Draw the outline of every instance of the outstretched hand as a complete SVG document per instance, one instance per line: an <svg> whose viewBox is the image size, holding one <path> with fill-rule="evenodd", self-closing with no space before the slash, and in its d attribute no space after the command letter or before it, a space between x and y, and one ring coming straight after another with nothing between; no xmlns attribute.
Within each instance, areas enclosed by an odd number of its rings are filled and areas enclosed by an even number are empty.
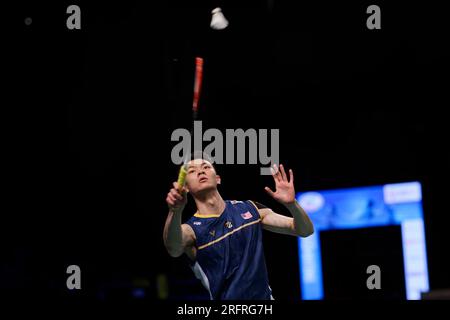
<svg viewBox="0 0 450 320"><path fill-rule="evenodd" d="M270 189L269 187L265 186L265 191L276 200L282 204L287 205L291 204L295 202L295 191L293 181L294 181L293 172L290 168L289 173L289 181L283 166L281 163L279 169L275 163L271 169L271 170L275 183L275 192Z"/></svg>

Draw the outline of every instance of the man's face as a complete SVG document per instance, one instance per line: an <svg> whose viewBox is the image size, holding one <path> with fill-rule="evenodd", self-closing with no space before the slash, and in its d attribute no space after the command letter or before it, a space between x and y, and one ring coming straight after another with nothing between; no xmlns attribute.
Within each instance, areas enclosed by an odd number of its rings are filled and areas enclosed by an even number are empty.
<svg viewBox="0 0 450 320"><path fill-rule="evenodd" d="M187 164L186 185L190 193L194 195L198 193L217 188L217 184L220 184L220 177L216 174L215 170L210 162L206 160L202 159L194 159Z"/></svg>

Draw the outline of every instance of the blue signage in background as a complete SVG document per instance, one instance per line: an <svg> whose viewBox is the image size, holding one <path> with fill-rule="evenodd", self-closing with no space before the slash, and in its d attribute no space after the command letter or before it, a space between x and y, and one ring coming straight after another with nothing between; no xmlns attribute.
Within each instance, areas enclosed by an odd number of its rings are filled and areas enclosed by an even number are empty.
<svg viewBox="0 0 450 320"><path fill-rule="evenodd" d="M298 238L301 289L303 300L316 300L324 298L321 257L320 238L320 230L346 229L393 225L401 225L405 278L405 283L407 299L412 300L420 299L421 292L426 292L429 288L423 215L421 185L418 181L377 186L298 193L297 200L309 215L314 224L315 233L308 238Z"/></svg>

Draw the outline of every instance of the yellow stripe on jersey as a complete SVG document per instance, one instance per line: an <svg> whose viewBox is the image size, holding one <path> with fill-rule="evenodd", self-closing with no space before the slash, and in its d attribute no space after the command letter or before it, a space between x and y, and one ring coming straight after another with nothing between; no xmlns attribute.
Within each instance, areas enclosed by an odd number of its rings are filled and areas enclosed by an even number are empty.
<svg viewBox="0 0 450 320"><path fill-rule="evenodd" d="M249 226L260 222L261 221L260 217L259 219L246 224L242 225L239 227L230 232L229 232L214 240L210 242L205 244L198 247L198 250L200 250L212 245L222 240L236 232L244 228Z"/></svg>

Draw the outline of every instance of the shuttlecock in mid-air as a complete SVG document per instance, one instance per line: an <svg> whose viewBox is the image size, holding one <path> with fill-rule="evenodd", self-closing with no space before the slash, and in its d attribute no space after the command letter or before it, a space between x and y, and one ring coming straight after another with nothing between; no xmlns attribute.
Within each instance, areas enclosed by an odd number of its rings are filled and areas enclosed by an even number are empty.
<svg viewBox="0 0 450 320"><path fill-rule="evenodd" d="M211 23L210 25L212 29L216 30L220 30L225 29L228 25L229 24L228 21L223 14L220 7L218 7L213 10L212 11L212 18Z"/></svg>

